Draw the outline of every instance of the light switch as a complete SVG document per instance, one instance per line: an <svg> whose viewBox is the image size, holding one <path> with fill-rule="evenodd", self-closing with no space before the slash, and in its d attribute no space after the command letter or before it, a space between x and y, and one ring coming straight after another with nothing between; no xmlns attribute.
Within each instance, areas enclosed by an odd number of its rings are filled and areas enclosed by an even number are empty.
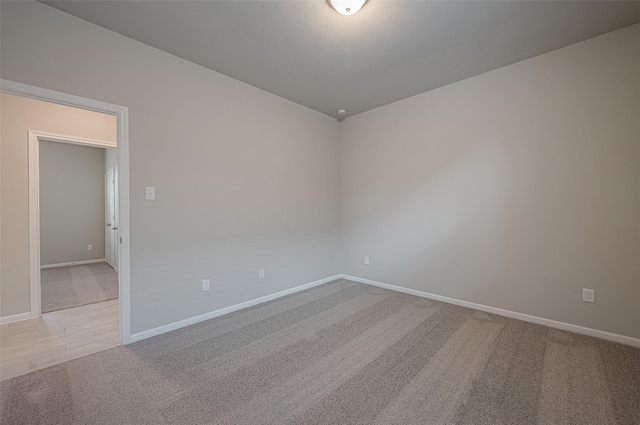
<svg viewBox="0 0 640 425"><path fill-rule="evenodd" d="M155 200L155 187L146 187L146 200Z"/></svg>

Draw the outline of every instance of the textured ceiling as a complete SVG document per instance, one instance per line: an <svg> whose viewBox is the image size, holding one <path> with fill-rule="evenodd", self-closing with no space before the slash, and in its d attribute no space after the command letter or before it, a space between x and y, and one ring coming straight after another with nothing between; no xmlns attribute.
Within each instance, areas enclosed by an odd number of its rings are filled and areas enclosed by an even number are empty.
<svg viewBox="0 0 640 425"><path fill-rule="evenodd" d="M630 25L640 22L640 2L590 1L412 1L370 0L357 15L343 16L331 9L324 0L308 1L65 1L43 2L51 6L129 37L334 117L338 108L346 108L350 116L426 91Z"/></svg>

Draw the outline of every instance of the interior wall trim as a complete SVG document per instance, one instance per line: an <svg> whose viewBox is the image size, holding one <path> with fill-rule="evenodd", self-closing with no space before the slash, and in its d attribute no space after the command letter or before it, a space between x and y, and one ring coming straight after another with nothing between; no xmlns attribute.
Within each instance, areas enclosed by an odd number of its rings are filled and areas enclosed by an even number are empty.
<svg viewBox="0 0 640 425"><path fill-rule="evenodd" d="M349 275L341 274L340 277L347 280L366 284L430 299L494 314L546 326L553 328L590 336L635 347L640 348L640 339L581 326L517 312L475 303L416 290Z"/></svg>
<svg viewBox="0 0 640 425"><path fill-rule="evenodd" d="M329 277L298 286L234 305L168 324L137 333L131 335L131 342L135 342L204 321L269 301L308 289L339 279L341 275L335 275Z"/></svg>
<svg viewBox="0 0 640 425"><path fill-rule="evenodd" d="M17 314L9 316L1 317L0 318L0 325L3 325L30 319L31 317L31 313L29 312L26 312Z"/></svg>
<svg viewBox="0 0 640 425"><path fill-rule="evenodd" d="M43 265L40 266L41 269L55 268L60 267L64 267L78 265L82 265L98 263L106 262L106 258L103 258L99 259L85 260L69 262L53 264Z"/></svg>

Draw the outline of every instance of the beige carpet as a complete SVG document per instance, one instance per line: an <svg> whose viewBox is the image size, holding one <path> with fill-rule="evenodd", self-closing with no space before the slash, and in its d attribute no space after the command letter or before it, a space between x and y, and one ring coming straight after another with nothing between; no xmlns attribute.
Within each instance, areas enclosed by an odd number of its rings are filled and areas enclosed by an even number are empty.
<svg viewBox="0 0 640 425"><path fill-rule="evenodd" d="M105 262L92 264L41 269L41 283L42 313L50 312L118 298L119 294L117 273Z"/></svg>
<svg viewBox="0 0 640 425"><path fill-rule="evenodd" d="M640 350L617 344L342 280L127 346L122 346L0 383L0 421L4 424L313 424L485 424L489 425L544 424L619 424L640 424Z"/></svg>

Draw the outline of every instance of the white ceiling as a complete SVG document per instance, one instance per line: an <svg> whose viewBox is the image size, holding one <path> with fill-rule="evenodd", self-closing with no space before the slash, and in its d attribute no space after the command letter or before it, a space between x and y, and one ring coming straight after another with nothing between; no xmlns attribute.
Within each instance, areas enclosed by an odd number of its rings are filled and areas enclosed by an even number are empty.
<svg viewBox="0 0 640 425"><path fill-rule="evenodd" d="M426 91L630 25L640 22L640 1L416 1L370 0L357 15L343 16L331 9L324 0L305 1L47 1L46 4L129 37L334 117L338 108L346 108L350 116Z"/></svg>

